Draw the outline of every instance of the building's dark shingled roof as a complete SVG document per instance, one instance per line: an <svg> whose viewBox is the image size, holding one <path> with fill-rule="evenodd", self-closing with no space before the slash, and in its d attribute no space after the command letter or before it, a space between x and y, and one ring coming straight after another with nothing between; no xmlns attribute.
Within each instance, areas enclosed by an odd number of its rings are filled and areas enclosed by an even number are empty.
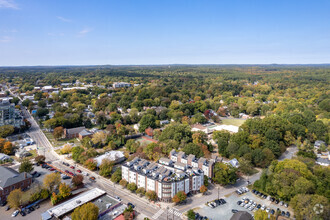
<svg viewBox="0 0 330 220"><path fill-rule="evenodd" d="M253 218L251 214L245 211L240 211L236 213L229 219L232 220L253 220Z"/></svg>
<svg viewBox="0 0 330 220"><path fill-rule="evenodd" d="M31 178L31 175L27 173L23 172L24 173L19 173L16 171L10 168L0 166L0 187L3 189L7 187L22 181L26 179ZM25 176L26 173L26 178Z"/></svg>

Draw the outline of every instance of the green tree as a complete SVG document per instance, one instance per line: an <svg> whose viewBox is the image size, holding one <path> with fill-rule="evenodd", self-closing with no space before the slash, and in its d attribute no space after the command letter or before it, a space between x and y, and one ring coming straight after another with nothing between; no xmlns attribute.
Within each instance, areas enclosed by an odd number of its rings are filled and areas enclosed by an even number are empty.
<svg viewBox="0 0 330 220"><path fill-rule="evenodd" d="M44 187L50 191L48 192L54 192L55 189L60 185L61 181L61 177L59 173L50 173L52 174L47 174L44 179L43 182Z"/></svg>
<svg viewBox="0 0 330 220"><path fill-rule="evenodd" d="M82 176L84 175L79 174L75 176L74 176L71 181L74 186L79 186L83 184L84 177Z"/></svg>
<svg viewBox="0 0 330 220"><path fill-rule="evenodd" d="M137 189L137 187L135 183L130 183L127 185L127 189L131 191L131 192L135 192Z"/></svg>
<svg viewBox="0 0 330 220"><path fill-rule="evenodd" d="M213 181L214 181L219 184L224 185L233 184L236 182L237 178L237 173L236 175L237 169L229 165L222 163L216 163L214 169L214 174Z"/></svg>
<svg viewBox="0 0 330 220"><path fill-rule="evenodd" d="M19 167L19 171L20 173L25 172L29 173L30 172L34 169L33 165L30 161L29 159L25 158L24 159L23 158Z"/></svg>
<svg viewBox="0 0 330 220"><path fill-rule="evenodd" d="M156 120L155 116L149 114L145 114L147 115L144 115L141 119L139 123L140 125L139 130L140 132L144 132L148 127L155 128L156 126Z"/></svg>
<svg viewBox="0 0 330 220"><path fill-rule="evenodd" d="M20 208L24 201L23 200L23 194L24 194L21 189L13 189L15 190L11 191L7 198L7 201L10 207L14 209L16 209Z"/></svg>
<svg viewBox="0 0 330 220"><path fill-rule="evenodd" d="M83 148L79 146L75 146L77 147L73 147L72 150L72 159L77 162L79 163L81 162L80 155L85 151L84 148Z"/></svg>
<svg viewBox="0 0 330 220"><path fill-rule="evenodd" d="M10 125L2 125L4 126L0 126L0 137L3 138L7 138L5 137L9 136L14 133L14 126Z"/></svg>
<svg viewBox="0 0 330 220"><path fill-rule="evenodd" d="M141 195L145 195L146 192L144 188L142 187L141 187L137 189L136 192L137 193Z"/></svg>
<svg viewBox="0 0 330 220"><path fill-rule="evenodd" d="M72 214L72 220L97 220L98 218L99 212L99 208L94 204L90 202L89 202L75 209L73 213Z"/></svg>
<svg viewBox="0 0 330 220"><path fill-rule="evenodd" d="M147 198L148 199L152 201L156 201L158 198L158 197L155 191L148 190L150 191L147 191L145 195Z"/></svg>
<svg viewBox="0 0 330 220"><path fill-rule="evenodd" d="M117 168L114 173L113 173L111 177L111 181L117 183L122 179L122 175L121 168Z"/></svg>
<svg viewBox="0 0 330 220"><path fill-rule="evenodd" d="M257 220L268 220L268 213L265 211L260 209L256 211L254 215L254 219Z"/></svg>
<svg viewBox="0 0 330 220"><path fill-rule="evenodd" d="M122 187L126 187L128 183L125 179L121 179L119 182L119 183Z"/></svg>
<svg viewBox="0 0 330 220"><path fill-rule="evenodd" d="M195 220L196 213L195 215L195 213L191 208L187 213L188 220Z"/></svg>
<svg viewBox="0 0 330 220"><path fill-rule="evenodd" d="M100 175L105 177L110 176L114 165L113 161L111 161L108 159L103 159L101 164L99 168L100 168Z"/></svg>
<svg viewBox="0 0 330 220"><path fill-rule="evenodd" d="M186 200L187 196L185 192L183 191L179 191L172 199L173 202L176 203L180 203Z"/></svg>

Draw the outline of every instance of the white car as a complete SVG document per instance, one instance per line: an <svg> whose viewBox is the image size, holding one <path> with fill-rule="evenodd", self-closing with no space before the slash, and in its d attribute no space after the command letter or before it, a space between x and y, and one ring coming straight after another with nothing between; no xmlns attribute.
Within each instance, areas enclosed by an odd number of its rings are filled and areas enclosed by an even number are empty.
<svg viewBox="0 0 330 220"><path fill-rule="evenodd" d="M251 206L248 204L244 207L247 209Z"/></svg>
<svg viewBox="0 0 330 220"><path fill-rule="evenodd" d="M113 212L113 216L116 216L118 213L118 211L114 211L116 212Z"/></svg>
<svg viewBox="0 0 330 220"><path fill-rule="evenodd" d="M253 200L250 200L249 203L249 205L252 205L253 204Z"/></svg>
<svg viewBox="0 0 330 220"><path fill-rule="evenodd" d="M249 211L252 211L254 208L251 206L249 209Z"/></svg>
<svg viewBox="0 0 330 220"><path fill-rule="evenodd" d="M11 216L12 217L16 217L18 215L19 211L17 210L13 212Z"/></svg>
<svg viewBox="0 0 330 220"><path fill-rule="evenodd" d="M270 208L267 208L266 211L268 214L270 210Z"/></svg>
<svg viewBox="0 0 330 220"><path fill-rule="evenodd" d="M265 210L266 208L264 204L261 208L261 210Z"/></svg>
<svg viewBox="0 0 330 220"><path fill-rule="evenodd" d="M85 176L89 176L90 175L86 172L81 173Z"/></svg>
<svg viewBox="0 0 330 220"><path fill-rule="evenodd" d="M243 207L246 205L243 201L240 206Z"/></svg>

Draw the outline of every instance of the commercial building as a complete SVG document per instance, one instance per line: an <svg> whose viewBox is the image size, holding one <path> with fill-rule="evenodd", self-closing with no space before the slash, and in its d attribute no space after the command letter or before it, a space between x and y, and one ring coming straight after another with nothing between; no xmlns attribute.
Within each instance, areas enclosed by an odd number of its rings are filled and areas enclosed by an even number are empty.
<svg viewBox="0 0 330 220"><path fill-rule="evenodd" d="M122 82L117 82L113 83L113 88L118 88L131 87L131 84L130 83Z"/></svg>
<svg viewBox="0 0 330 220"><path fill-rule="evenodd" d="M13 126L18 128L24 125L23 117L20 115L19 111L15 109L15 105L7 100L2 100L4 101L0 102L0 126L7 125L13 125Z"/></svg>
<svg viewBox="0 0 330 220"><path fill-rule="evenodd" d="M171 202L173 197L180 191L184 191L186 194L191 193L195 193L199 192L200 188L204 182L204 174L202 170L196 167L181 166L181 165L168 160L170 159L163 158L159 160L159 163L151 162L144 159L139 158L135 158L131 161L127 162L122 165L122 178L131 183L135 183L138 188L143 187L147 191L155 191L160 201Z"/></svg>
<svg viewBox="0 0 330 220"><path fill-rule="evenodd" d="M122 151L111 151L104 153L105 154L99 156L95 158L94 158L97 163L98 168L99 167L104 159L107 159L111 161L116 164L117 163L119 163L125 160L126 159L125 156Z"/></svg>
<svg viewBox="0 0 330 220"><path fill-rule="evenodd" d="M106 192L98 188L94 188L92 189L82 193L75 197L60 204L49 209L44 213L43 212L41 216L43 220L48 220L53 218L60 218L64 216L66 214L71 212L76 208L83 205L84 204L92 201L106 194Z"/></svg>
<svg viewBox="0 0 330 220"><path fill-rule="evenodd" d="M30 186L32 182L32 176L29 174L25 172L19 173L13 169L1 166L0 167L0 201L6 201L6 200L11 191L12 191L19 188L24 189Z"/></svg>
<svg viewBox="0 0 330 220"><path fill-rule="evenodd" d="M205 175L210 178L214 177L213 176L213 173L214 165L216 161L216 157L215 159L206 160L208 159L202 157L200 158L196 158L195 155L190 154L190 155L187 156L184 152L180 151L181 152L177 152L173 149L170 153L170 159L176 163L179 164L184 164L184 165L203 170L204 174Z"/></svg>

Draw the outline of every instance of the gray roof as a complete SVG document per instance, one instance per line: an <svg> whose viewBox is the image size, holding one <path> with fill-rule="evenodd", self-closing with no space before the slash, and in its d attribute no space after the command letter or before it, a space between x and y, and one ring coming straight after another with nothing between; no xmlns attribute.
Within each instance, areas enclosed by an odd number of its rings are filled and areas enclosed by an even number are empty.
<svg viewBox="0 0 330 220"><path fill-rule="evenodd" d="M82 136L86 136L91 135L93 134L85 129L81 131L78 133Z"/></svg>
<svg viewBox="0 0 330 220"><path fill-rule="evenodd" d="M75 127L77 128L66 129L67 134L75 134L80 133L83 129L84 131L85 127Z"/></svg>
<svg viewBox="0 0 330 220"><path fill-rule="evenodd" d="M245 211L240 211L236 213L229 219L232 220L253 220L253 219L252 215Z"/></svg>
<svg viewBox="0 0 330 220"><path fill-rule="evenodd" d="M0 187L3 189L7 187L22 181L26 179L31 178L31 175L27 173L23 172L24 173L19 173L13 169L1 166L0 167L0 174L1 172L0 179ZM26 174L26 178L25 176Z"/></svg>

